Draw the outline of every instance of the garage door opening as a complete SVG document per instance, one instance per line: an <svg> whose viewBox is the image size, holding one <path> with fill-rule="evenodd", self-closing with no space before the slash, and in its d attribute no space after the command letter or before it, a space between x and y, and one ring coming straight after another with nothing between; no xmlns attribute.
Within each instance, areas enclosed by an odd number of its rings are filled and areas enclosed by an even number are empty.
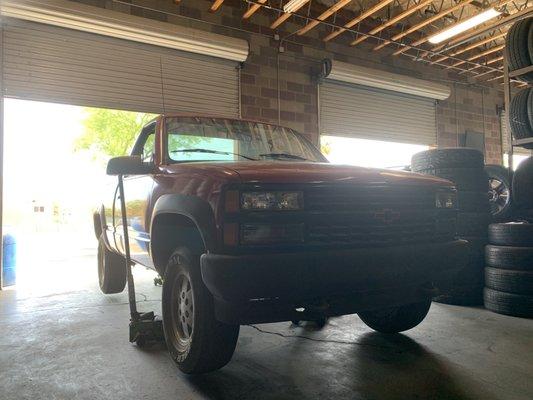
<svg viewBox="0 0 533 400"><path fill-rule="evenodd" d="M418 152L428 150L430 146L385 141L329 136L324 136L321 136L321 149L330 162L337 164L345 164L365 167L382 168L402 168L410 165L412 156Z"/></svg>
<svg viewBox="0 0 533 400"><path fill-rule="evenodd" d="M147 114L11 99L5 99L4 121L4 133L5 137L3 231L16 240L16 287L18 293L40 295L86 288L88 283L97 286L96 271L96 253L97 245L92 222L92 212L113 189L105 188L117 181L112 178L106 178L105 169L108 158L127 153L137 132L152 116Z"/></svg>

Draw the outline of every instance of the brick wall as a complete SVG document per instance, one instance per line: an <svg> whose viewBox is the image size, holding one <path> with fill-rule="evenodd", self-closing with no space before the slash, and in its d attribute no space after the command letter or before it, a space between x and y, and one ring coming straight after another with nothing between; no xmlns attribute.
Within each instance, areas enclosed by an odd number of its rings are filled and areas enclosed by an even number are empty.
<svg viewBox="0 0 533 400"><path fill-rule="evenodd" d="M465 76L439 67L430 67L402 56L390 56L390 51L372 52L370 40L354 48L347 45L351 38L349 34L344 34L337 40L327 43L320 41L326 28L319 26L301 38L294 36L283 42L284 52L279 54L280 41L274 40L273 32L268 28L273 18L271 13L260 10L248 21L242 21L244 2L235 0L227 0L217 13L207 12L212 2L207 0L183 0L178 6L171 0L130 0L131 5L108 0L73 0L127 13L245 39L250 42L250 55L242 70L242 117L277 123L279 116L281 124L292 127L305 134L313 143L318 143L318 108L317 83L313 77L322 59L329 58L420 78L439 81L450 86L453 92L448 100L438 102L437 109L438 147L457 146L458 135L468 130L485 133L486 160L490 163L501 163L501 150L500 127L497 108L503 104L503 87L487 84L483 87L469 82ZM278 33L282 38L294 31L300 26L289 19ZM280 92L280 110L278 114L278 84Z"/></svg>

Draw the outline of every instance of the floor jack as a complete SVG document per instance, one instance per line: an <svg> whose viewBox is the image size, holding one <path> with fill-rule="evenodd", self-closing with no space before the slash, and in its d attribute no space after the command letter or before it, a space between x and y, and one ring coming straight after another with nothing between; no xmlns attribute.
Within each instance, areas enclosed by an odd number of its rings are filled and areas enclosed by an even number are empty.
<svg viewBox="0 0 533 400"><path fill-rule="evenodd" d="M119 174L118 181L124 240L125 256L127 279L128 298L130 310L129 341L134 342L140 347L153 343L157 343L164 342L164 336L162 324L162 320L155 316L154 312L138 313L137 308L134 280L132 273L132 265L130 251L125 198L123 180L123 175Z"/></svg>

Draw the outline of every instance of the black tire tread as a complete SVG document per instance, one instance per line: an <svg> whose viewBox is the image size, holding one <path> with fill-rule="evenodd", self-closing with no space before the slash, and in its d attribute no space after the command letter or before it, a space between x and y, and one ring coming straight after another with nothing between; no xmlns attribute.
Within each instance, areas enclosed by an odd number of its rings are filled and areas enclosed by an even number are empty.
<svg viewBox="0 0 533 400"><path fill-rule="evenodd" d="M533 296L533 271L521 271L509 270L487 267L485 270L485 286L491 289L509 293Z"/></svg>
<svg viewBox="0 0 533 400"><path fill-rule="evenodd" d="M422 322L431 307L431 301L429 298L427 301L399 306L386 309L363 311L358 314L361 320L369 327L378 332L391 334L405 331L413 328Z"/></svg>
<svg viewBox="0 0 533 400"><path fill-rule="evenodd" d="M514 173L512 183L512 196L515 208L516 208L518 213L527 212L529 210L533 210L533 157L529 157L520 164Z"/></svg>
<svg viewBox="0 0 533 400"><path fill-rule="evenodd" d="M520 139L530 137L532 134L532 130L530 120L528 116L528 111L529 99L531 95L531 91L529 87L521 90L511 99L509 117L509 123L511 130L514 139Z"/></svg>
<svg viewBox="0 0 533 400"><path fill-rule="evenodd" d="M99 254L98 258L100 263L100 252L103 252L104 261L105 265L104 270L103 280L99 280L99 284L101 291L105 294L115 294L120 293L124 290L127 280L126 265L124 257L109 250L105 244L104 239L100 236L98 250Z"/></svg>
<svg viewBox="0 0 533 400"><path fill-rule="evenodd" d="M482 168L442 168L438 169L429 169L420 171L420 173L432 175L452 181L455 185L458 191L466 191L483 192L488 193L489 185L487 172Z"/></svg>
<svg viewBox="0 0 533 400"><path fill-rule="evenodd" d="M533 271L533 247L521 247L503 246L487 245L485 252L486 266L502 269L526 271Z"/></svg>
<svg viewBox="0 0 533 400"><path fill-rule="evenodd" d="M509 30L506 37L505 47L508 57L510 70L515 70L527 67L531 65L532 61L529 50L529 44L532 40L531 21L531 17L515 22ZM529 82L533 79L533 73L529 73L518 78L518 79Z"/></svg>
<svg viewBox="0 0 533 400"><path fill-rule="evenodd" d="M484 288L484 303L486 308L491 311L501 314L520 317L533 318L533 296L528 296L497 291L489 288Z"/></svg>
<svg viewBox="0 0 533 400"><path fill-rule="evenodd" d="M440 149L433 149L417 153L412 158L412 172L418 172L428 170L444 168L482 168L484 164L484 157L482 153L475 149L463 148L444 148Z"/></svg>
<svg viewBox="0 0 533 400"><path fill-rule="evenodd" d="M488 239L489 237L489 244L494 245L501 246L524 247L533 247L533 224L527 223L512 222L508 223L497 223L489 225Z"/></svg>

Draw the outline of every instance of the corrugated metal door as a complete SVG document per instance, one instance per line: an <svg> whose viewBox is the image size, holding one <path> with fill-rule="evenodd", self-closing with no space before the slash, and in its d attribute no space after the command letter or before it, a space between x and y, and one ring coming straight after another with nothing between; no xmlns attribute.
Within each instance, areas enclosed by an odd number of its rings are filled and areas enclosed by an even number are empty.
<svg viewBox="0 0 533 400"><path fill-rule="evenodd" d="M20 20L5 19L3 29L3 64L4 96L42 101L156 113L171 112L195 113L233 117L239 116L239 89L237 64L230 61L83 32Z"/></svg>
<svg viewBox="0 0 533 400"><path fill-rule="evenodd" d="M320 117L321 135L327 135L426 145L435 145L437 141L435 114L435 100L421 97L363 86L346 84L327 80L320 84Z"/></svg>

